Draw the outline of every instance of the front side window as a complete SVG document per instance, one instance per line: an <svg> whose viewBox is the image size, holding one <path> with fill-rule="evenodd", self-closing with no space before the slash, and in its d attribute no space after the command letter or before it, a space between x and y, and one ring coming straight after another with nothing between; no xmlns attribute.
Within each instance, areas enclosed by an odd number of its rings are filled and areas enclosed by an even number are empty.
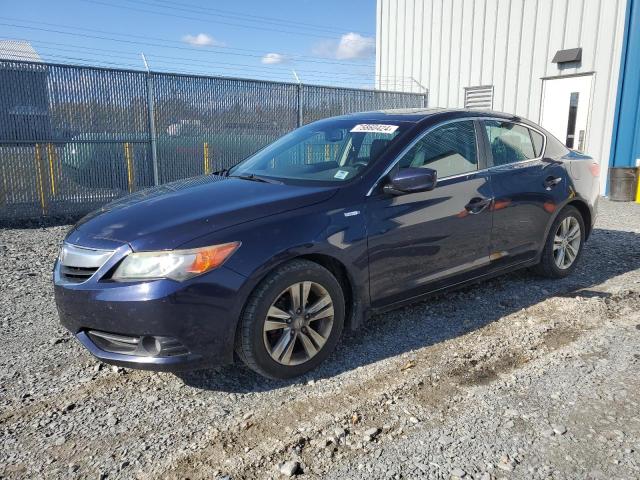
<svg viewBox="0 0 640 480"><path fill-rule="evenodd" d="M495 121L485 121L484 123L493 159L493 164L497 166L504 165L529 159L536 158L536 154L529 129L523 126L509 122Z"/></svg>
<svg viewBox="0 0 640 480"><path fill-rule="evenodd" d="M475 130L473 121L459 121L446 124L436 128L428 133L411 148L402 158L399 163L399 168L414 167L436 169L438 178L442 178L467 173L477 170L477 154Z"/></svg>
<svg viewBox="0 0 640 480"><path fill-rule="evenodd" d="M404 122L393 122L383 123L374 121L329 119L305 126L291 132L229 170L229 176L249 176L286 181L290 180L295 183L342 183L357 177L365 171L390 147L392 142L411 125Z"/></svg>

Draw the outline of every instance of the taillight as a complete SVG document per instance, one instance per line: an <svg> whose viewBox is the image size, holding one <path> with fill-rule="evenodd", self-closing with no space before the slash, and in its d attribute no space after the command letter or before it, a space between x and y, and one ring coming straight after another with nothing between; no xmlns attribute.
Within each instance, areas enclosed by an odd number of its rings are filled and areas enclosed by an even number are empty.
<svg viewBox="0 0 640 480"><path fill-rule="evenodd" d="M600 175L600 167L599 163L594 162L593 161L589 167L589 169L593 177L599 177Z"/></svg>

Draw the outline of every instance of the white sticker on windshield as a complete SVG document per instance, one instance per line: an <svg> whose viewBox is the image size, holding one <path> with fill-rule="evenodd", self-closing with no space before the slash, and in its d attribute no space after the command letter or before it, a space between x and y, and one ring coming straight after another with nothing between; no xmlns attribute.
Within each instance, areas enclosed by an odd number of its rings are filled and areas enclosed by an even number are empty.
<svg viewBox="0 0 640 480"><path fill-rule="evenodd" d="M352 132L378 133L386 134L392 134L398 129L398 125L374 124L358 124L349 131Z"/></svg>
<svg viewBox="0 0 640 480"><path fill-rule="evenodd" d="M347 171L339 170L335 173L334 178L338 179L343 180L349 175L349 172Z"/></svg>

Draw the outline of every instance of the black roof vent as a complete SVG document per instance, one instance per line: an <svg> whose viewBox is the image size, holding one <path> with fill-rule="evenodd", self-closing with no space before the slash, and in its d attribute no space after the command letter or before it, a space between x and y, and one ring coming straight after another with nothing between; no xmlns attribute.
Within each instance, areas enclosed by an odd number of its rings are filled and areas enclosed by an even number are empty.
<svg viewBox="0 0 640 480"><path fill-rule="evenodd" d="M574 48L572 49L558 50L553 58L552 63L562 64L563 63L572 63L581 62L582 56L582 48Z"/></svg>

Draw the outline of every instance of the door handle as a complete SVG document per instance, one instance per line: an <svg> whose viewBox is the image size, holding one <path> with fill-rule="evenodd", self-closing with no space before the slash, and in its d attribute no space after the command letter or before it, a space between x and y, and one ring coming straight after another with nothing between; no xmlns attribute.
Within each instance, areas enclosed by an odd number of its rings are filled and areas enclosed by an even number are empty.
<svg viewBox="0 0 640 480"><path fill-rule="evenodd" d="M548 176L544 181L544 186L546 190L550 190L557 185L562 181L561 177Z"/></svg>
<svg viewBox="0 0 640 480"><path fill-rule="evenodd" d="M479 214L488 207L491 203L493 199L489 198L473 197L465 207L466 211L470 214Z"/></svg>

